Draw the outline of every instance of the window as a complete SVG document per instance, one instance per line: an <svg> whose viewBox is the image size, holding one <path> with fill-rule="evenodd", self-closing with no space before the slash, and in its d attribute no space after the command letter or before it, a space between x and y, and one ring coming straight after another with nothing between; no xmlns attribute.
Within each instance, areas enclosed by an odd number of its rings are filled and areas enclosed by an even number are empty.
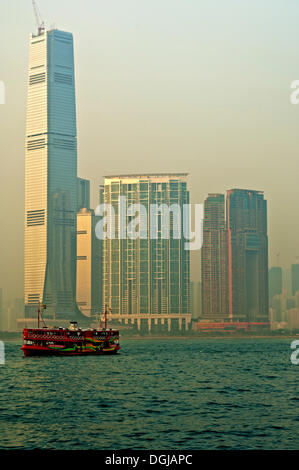
<svg viewBox="0 0 299 470"><path fill-rule="evenodd" d="M33 85L44 82L45 80L45 72L36 74L30 76L29 80L29 84L30 86Z"/></svg>
<svg viewBox="0 0 299 470"><path fill-rule="evenodd" d="M45 138L41 138L43 139L37 139L28 141L27 146L27 150L29 151L33 150L40 149L44 148L46 146L46 142Z"/></svg>
<svg viewBox="0 0 299 470"><path fill-rule="evenodd" d="M55 82L68 85L72 85L73 81L72 79L72 75L56 72L55 72L54 76Z"/></svg>
<svg viewBox="0 0 299 470"><path fill-rule="evenodd" d="M44 225L45 221L45 210L43 209L44 210L27 211L27 226L39 226Z"/></svg>

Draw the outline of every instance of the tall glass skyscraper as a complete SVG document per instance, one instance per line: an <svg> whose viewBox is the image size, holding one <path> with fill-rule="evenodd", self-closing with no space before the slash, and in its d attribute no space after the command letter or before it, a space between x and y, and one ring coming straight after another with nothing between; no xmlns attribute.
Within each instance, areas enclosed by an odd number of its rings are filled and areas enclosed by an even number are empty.
<svg viewBox="0 0 299 470"><path fill-rule="evenodd" d="M229 308L230 318L234 321L265 322L269 321L268 274L268 248L267 225L267 203L262 192L252 190L234 189L227 192L227 218L228 240L229 300Z"/></svg>
<svg viewBox="0 0 299 470"><path fill-rule="evenodd" d="M270 302L272 300L274 296L279 295L282 293L282 268L278 266L273 266L269 271L269 298Z"/></svg>
<svg viewBox="0 0 299 470"><path fill-rule="evenodd" d="M299 292L299 264L292 264L291 267L291 273L292 291L292 295L295 295L298 290Z"/></svg>
<svg viewBox="0 0 299 470"><path fill-rule="evenodd" d="M26 140L25 191L25 302L27 314L40 302L45 303L49 314L66 318L76 312L76 223L77 201L77 143L73 38L72 34L56 30L51 30L31 35L30 42Z"/></svg>
<svg viewBox="0 0 299 470"><path fill-rule="evenodd" d="M170 206L175 204L182 209L184 204L189 204L189 193L187 189L186 174L156 174L148 175L138 174L106 177L104 187L104 203L111 204L116 215L115 232L115 239L104 238L103 268L104 278L104 303L109 305L114 313L120 314L173 314L190 313L190 264L189 251L184 249L184 238L174 239L173 234L173 224L170 223L170 239L161 238L161 213L157 220L158 238L153 240L150 235L151 229L150 208L151 204ZM133 204L142 204L146 210L146 214L140 214L140 221L146 221L146 230L141 237L134 239L127 237L122 238L118 229L119 223L119 197L125 198L125 212ZM125 220L125 226L129 225L133 215L127 214ZM173 222L173 214L170 212L170 221Z"/></svg>
<svg viewBox="0 0 299 470"><path fill-rule="evenodd" d="M5 328L5 324L3 316L3 291L1 287L0 290L0 331L1 329L4 330Z"/></svg>
<svg viewBox="0 0 299 470"><path fill-rule="evenodd" d="M225 198L223 194L209 194L204 203L203 239L202 254L201 260L202 262L202 308L203 318L213 321L227 321L229 312L228 303L228 252L227 248L228 236L225 219Z"/></svg>

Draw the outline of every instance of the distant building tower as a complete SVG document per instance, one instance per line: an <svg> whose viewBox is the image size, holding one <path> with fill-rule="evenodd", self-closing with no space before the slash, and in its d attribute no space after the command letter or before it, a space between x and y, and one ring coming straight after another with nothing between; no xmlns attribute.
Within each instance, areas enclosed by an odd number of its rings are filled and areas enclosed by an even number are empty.
<svg viewBox="0 0 299 470"><path fill-rule="evenodd" d="M229 315L228 292L228 249L227 245L228 241L228 233L225 223L225 197L221 194L209 194L204 203L203 237L202 256L202 317L211 321L227 321Z"/></svg>
<svg viewBox="0 0 299 470"><path fill-rule="evenodd" d="M197 301L196 303L197 311L195 316L199 319L202 318L202 284L201 282L197 282L196 285L196 291Z"/></svg>
<svg viewBox="0 0 299 470"><path fill-rule="evenodd" d="M291 274L292 292L293 297L299 289L299 264L292 264L291 267Z"/></svg>
<svg viewBox="0 0 299 470"><path fill-rule="evenodd" d="M18 323L20 319L24 319L24 299L22 298L15 298L13 306L10 310L10 319L9 317L10 325L10 329L14 331L18 331Z"/></svg>
<svg viewBox="0 0 299 470"><path fill-rule="evenodd" d="M30 40L26 140L25 189L25 303L27 316L35 314L38 302L47 304L47 316L54 318L74 319L74 314L78 312L76 303L76 235L77 191L77 142L73 38L72 34L56 30L46 31L41 27L37 35L32 34Z"/></svg>
<svg viewBox="0 0 299 470"><path fill-rule="evenodd" d="M195 289L196 284L194 281L190 281L190 311L192 315L192 318L195 318L196 304L196 287Z"/></svg>
<svg viewBox="0 0 299 470"><path fill-rule="evenodd" d="M185 240L183 236L179 239L174 239L171 224L169 240L161 237L162 225L162 216L160 212L157 219L158 238L153 240L150 234L152 227L149 214L151 204L157 204L160 208L163 203L168 209L173 203L182 210L184 204L189 204L189 193L187 189L186 174L153 174L149 175L139 174L137 175L110 176L105 178L104 193L104 202L113 206L116 216L116 235L115 239L104 238L104 303L109 305L114 313L123 314L171 314L190 313L190 270L189 251L184 249ZM119 197L125 198L125 214L132 204L139 204L146 208L146 214L141 214L141 221L146 222L146 229L142 237L136 238L126 236L122 238L118 232L119 218L119 210L118 205ZM133 220L133 215L125 215L125 228ZM174 220L172 212L169 217Z"/></svg>
<svg viewBox="0 0 299 470"><path fill-rule="evenodd" d="M100 204L104 202L104 185L99 185L99 202Z"/></svg>
<svg viewBox="0 0 299 470"><path fill-rule="evenodd" d="M291 268L288 268L283 270L282 278L283 290L288 297L291 297L292 295L292 281Z"/></svg>
<svg viewBox="0 0 299 470"><path fill-rule="evenodd" d="M267 225L267 204L262 192L250 190L234 189L228 191L227 198L228 255L229 275L229 313L232 321L269 322L268 274L268 248Z"/></svg>
<svg viewBox="0 0 299 470"><path fill-rule="evenodd" d="M199 320L201 316L202 310L202 299L201 282L199 282L193 281L195 282L190 282L190 298L191 298L190 302L191 306L190 310L192 314L192 319L195 320Z"/></svg>
<svg viewBox="0 0 299 470"><path fill-rule="evenodd" d="M4 317L3 306L3 291L1 287L0 289L0 330L4 331L5 327Z"/></svg>
<svg viewBox="0 0 299 470"><path fill-rule="evenodd" d="M273 267L269 270L269 297L270 301L272 300L274 296L279 295L282 293L282 268L277 266Z"/></svg>
<svg viewBox="0 0 299 470"><path fill-rule="evenodd" d="M78 198L78 210L85 208L90 209L90 181L86 179L78 178L77 178Z"/></svg>
<svg viewBox="0 0 299 470"><path fill-rule="evenodd" d="M96 238L95 231L96 224L99 219L94 213L94 211L83 208L77 213L77 304L79 309L85 316L90 317L101 313L102 308L101 283L101 241Z"/></svg>
<svg viewBox="0 0 299 470"><path fill-rule="evenodd" d="M100 304L102 308L102 312L106 311L105 310L104 293L104 281L103 283L104 277L104 264L103 266L104 258L104 242L101 238L97 241L99 242L100 260L99 275L100 295ZM99 194L99 198L98 200L100 205L104 203L104 185L100 185L99 187L99 191L98 196Z"/></svg>

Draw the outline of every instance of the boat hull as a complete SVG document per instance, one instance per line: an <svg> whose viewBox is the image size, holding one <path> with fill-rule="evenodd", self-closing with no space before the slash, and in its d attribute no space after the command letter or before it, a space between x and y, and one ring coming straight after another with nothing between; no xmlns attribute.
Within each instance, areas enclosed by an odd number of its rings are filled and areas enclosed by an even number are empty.
<svg viewBox="0 0 299 470"><path fill-rule="evenodd" d="M29 346L23 345L21 348L25 357L34 356L82 356L105 355L112 355L116 354L120 348L119 346L103 349L97 350L82 349L78 348L74 350L68 351L67 350L42 347Z"/></svg>

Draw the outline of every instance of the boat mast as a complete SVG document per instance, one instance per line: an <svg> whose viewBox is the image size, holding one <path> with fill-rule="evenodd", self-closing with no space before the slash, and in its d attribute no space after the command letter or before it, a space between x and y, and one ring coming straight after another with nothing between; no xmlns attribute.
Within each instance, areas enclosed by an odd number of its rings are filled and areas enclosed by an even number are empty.
<svg viewBox="0 0 299 470"><path fill-rule="evenodd" d="M40 303L38 306L38 330L40 327Z"/></svg>
<svg viewBox="0 0 299 470"><path fill-rule="evenodd" d="M38 330L40 327L40 319L41 317L45 326L45 324L44 320L41 316L41 308L45 310L46 309L46 305L44 304L41 305L39 302L38 307Z"/></svg>
<svg viewBox="0 0 299 470"><path fill-rule="evenodd" d="M108 304L105 304L104 319L105 330L106 328L107 330L107 316L109 312L112 312L112 310L113 309L109 308ZM104 317L101 317L101 325L102 323L102 318Z"/></svg>

